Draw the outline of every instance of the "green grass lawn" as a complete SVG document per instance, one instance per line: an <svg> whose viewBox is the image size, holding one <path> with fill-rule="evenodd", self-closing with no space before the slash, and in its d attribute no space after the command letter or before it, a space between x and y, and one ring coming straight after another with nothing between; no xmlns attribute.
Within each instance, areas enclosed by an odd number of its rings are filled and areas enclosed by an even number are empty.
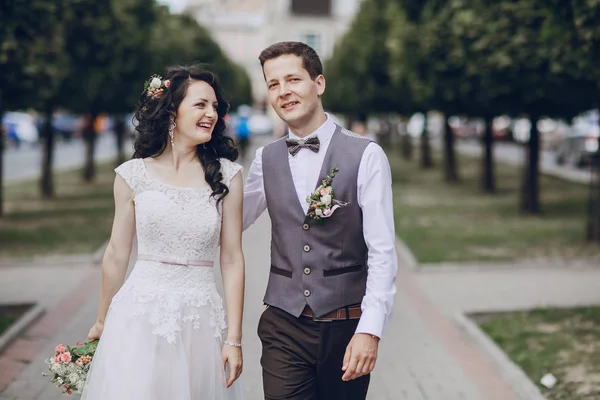
<svg viewBox="0 0 600 400"><path fill-rule="evenodd" d="M547 309L515 313L493 317L480 323L483 330L507 353L510 358L524 370L533 382L537 383L548 400L588 400L600 398L600 307L590 307L564 310ZM551 373L557 377L557 385L550 390L538 384L545 373Z"/></svg>
<svg viewBox="0 0 600 400"><path fill-rule="evenodd" d="M92 184L83 184L80 171L63 172L55 175L56 199L46 200L40 198L37 181L30 181L6 186L5 196L5 216L0 221L0 257L28 257L52 254L72 254L96 251L109 236L114 212L114 204L112 190L114 175L112 164L98 165L96 182Z"/></svg>
<svg viewBox="0 0 600 400"><path fill-rule="evenodd" d="M600 261L600 245L585 243L585 227L588 187L541 175L541 200L542 214L537 216L522 215L518 210L521 169L498 162L496 170L498 193L493 195L483 194L480 189L480 160L462 155L458 158L461 182L452 185L444 183L439 152L434 152L435 168L428 170L422 170L417 159L405 161L398 152L389 151L388 155L392 169L394 193L396 232L412 251L420 263L475 261L500 261L520 259L597 257Z"/></svg>
<svg viewBox="0 0 600 400"><path fill-rule="evenodd" d="M460 155L459 162L462 181L454 185L444 184L439 160L436 156L436 168L426 171L420 169L416 159L410 162L403 160L399 153L388 152L393 172L396 230L421 263L462 261L511 260L522 258L548 258L600 257L600 246L586 243L584 236L587 187L544 176L541 179L541 198L543 214L539 216L528 216L518 213L520 169L510 166L497 164L499 194L486 196L479 191L479 160ZM56 200L41 200L36 180L7 186L5 202L6 216L0 220L0 257L23 256L91 252L98 248L109 236L114 207L112 193L114 174L112 165L107 164L98 166L97 182L90 185L82 183L79 170L56 174Z"/></svg>

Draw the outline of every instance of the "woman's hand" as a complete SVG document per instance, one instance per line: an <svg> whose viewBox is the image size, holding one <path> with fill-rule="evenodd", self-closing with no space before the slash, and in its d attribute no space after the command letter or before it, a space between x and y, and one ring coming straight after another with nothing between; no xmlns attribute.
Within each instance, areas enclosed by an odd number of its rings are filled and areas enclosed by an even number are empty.
<svg viewBox="0 0 600 400"><path fill-rule="evenodd" d="M226 386L229 387L238 379L242 372L243 363L242 350L240 347L236 347L229 345L225 344L222 349L222 355L223 367L226 368L229 364L229 375L226 381Z"/></svg>
<svg viewBox="0 0 600 400"><path fill-rule="evenodd" d="M100 321L96 321L95 323L89 331L88 336L88 342L96 339L100 339L101 336L103 331L104 324Z"/></svg>

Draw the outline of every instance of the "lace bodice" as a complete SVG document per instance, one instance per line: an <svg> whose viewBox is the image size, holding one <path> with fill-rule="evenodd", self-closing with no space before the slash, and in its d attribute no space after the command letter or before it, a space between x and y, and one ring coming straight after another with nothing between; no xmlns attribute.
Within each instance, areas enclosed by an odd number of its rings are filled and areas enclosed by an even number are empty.
<svg viewBox="0 0 600 400"><path fill-rule="evenodd" d="M114 170L124 179L134 192L135 214L138 245L138 253L160 256L175 257L182 257L187 259L212 261L215 257L219 242L221 226L221 203L217 208L215 199L210 196L212 191L210 187L194 188L172 186L151 176L142 159L131 159ZM228 186L235 175L243 167L226 159L221 159L222 182Z"/></svg>
<svg viewBox="0 0 600 400"><path fill-rule="evenodd" d="M221 204L217 207L210 187L196 188L175 187L159 180L150 175L142 159L133 159L122 164L115 170L134 191L135 215L139 254L154 256L160 259L175 258L194 260L213 261L218 247L221 229ZM196 329L207 323L214 328L214 334L217 338L226 328L224 307L215 285L213 270L202 266L191 266L143 260L138 260L130 276L111 302L111 312L131 312L130 316L146 319L151 325L153 334L163 337L170 343L176 343L184 325L190 322ZM228 186L235 175L243 167L226 159L221 159L222 182Z"/></svg>

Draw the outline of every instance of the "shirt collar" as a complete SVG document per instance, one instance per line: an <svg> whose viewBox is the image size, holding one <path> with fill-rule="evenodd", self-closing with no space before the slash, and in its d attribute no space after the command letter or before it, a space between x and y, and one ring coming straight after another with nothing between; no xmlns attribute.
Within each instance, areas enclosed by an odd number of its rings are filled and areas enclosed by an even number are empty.
<svg viewBox="0 0 600 400"><path fill-rule="evenodd" d="M305 140L313 137L318 136L321 143L323 143L329 140L333 134L335 130L335 124L333 120L327 112L325 114L327 118L325 122L315 131L303 138L296 136L288 127L288 136L290 139L301 140Z"/></svg>

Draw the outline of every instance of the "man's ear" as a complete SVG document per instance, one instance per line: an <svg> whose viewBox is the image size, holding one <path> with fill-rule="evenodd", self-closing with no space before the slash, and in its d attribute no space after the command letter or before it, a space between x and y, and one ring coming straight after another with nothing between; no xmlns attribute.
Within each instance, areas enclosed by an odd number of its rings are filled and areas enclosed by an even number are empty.
<svg viewBox="0 0 600 400"><path fill-rule="evenodd" d="M317 92L319 96L322 96L325 90L326 86L326 82L325 78L322 74L318 76L317 76L315 80L315 82L317 85Z"/></svg>

